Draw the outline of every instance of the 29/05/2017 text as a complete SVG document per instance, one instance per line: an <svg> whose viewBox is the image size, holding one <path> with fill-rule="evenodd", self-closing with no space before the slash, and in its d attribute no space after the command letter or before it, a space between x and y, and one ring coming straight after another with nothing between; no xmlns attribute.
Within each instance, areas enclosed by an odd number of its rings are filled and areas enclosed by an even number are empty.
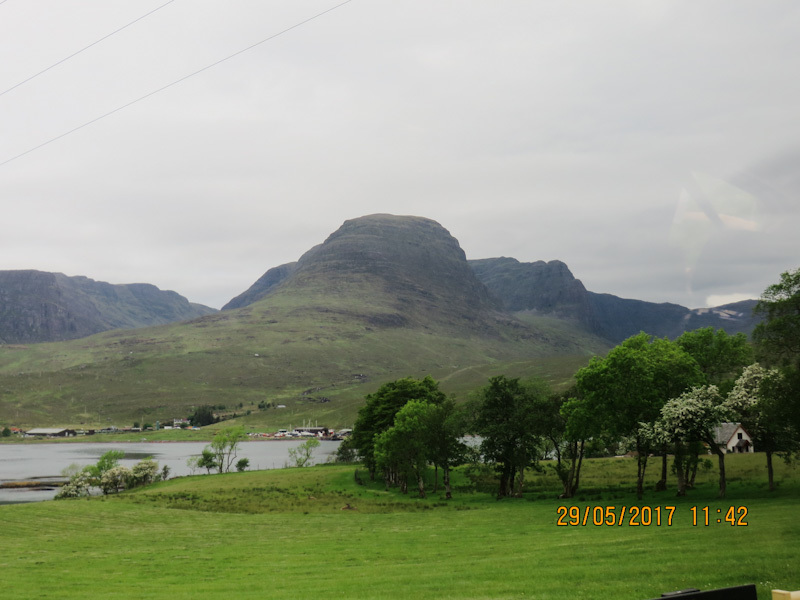
<svg viewBox="0 0 800 600"><path fill-rule="evenodd" d="M557 506L556 526L672 526L676 510L675 506L583 506ZM730 506L726 508L717 508L692 506L688 509L692 526L707 526L717 524L727 524L733 526L748 526L746 519L748 510L745 506Z"/></svg>

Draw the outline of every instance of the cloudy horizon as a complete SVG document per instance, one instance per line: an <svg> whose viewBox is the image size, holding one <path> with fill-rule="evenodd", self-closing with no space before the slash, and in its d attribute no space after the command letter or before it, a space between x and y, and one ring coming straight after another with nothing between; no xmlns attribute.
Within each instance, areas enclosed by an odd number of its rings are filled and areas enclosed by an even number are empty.
<svg viewBox="0 0 800 600"><path fill-rule="evenodd" d="M268 269L295 260L350 219L373 213L416 215L436 220L458 240L469 259L509 256L524 262L560 260L593 292L698 308L759 295L785 271L800 267L799 83L800 5L787 0L764 4L739 0L582 3L369 1L186 1L21 2L0 3L0 50L6 58L0 76L0 182L5 225L0 243L0 269L39 269L116 283L147 282L217 309L247 288ZM115 31L112 35L59 64L65 58Z"/></svg>

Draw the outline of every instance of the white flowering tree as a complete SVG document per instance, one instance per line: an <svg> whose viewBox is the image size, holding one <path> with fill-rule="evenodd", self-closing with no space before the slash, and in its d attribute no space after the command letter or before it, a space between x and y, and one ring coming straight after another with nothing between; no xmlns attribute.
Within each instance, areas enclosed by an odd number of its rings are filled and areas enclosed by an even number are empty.
<svg viewBox="0 0 800 600"><path fill-rule="evenodd" d="M71 475L69 482L62 486L55 496L55 499L60 499L84 497L89 496L89 492L91 485L91 475L83 469Z"/></svg>
<svg viewBox="0 0 800 600"><path fill-rule="evenodd" d="M104 472L101 478L99 486L103 492L103 494L116 493L125 489L129 486L133 476L131 469L124 466L116 466Z"/></svg>
<svg viewBox="0 0 800 600"><path fill-rule="evenodd" d="M659 427L664 435L676 445L696 440L707 444L712 452L717 455L719 466L719 496L724 497L726 492L725 453L716 442L714 432L716 427L730 418L732 410L725 405L717 387L711 385L694 387L676 398L670 400L662 407ZM685 473L679 473L679 496L681 492L681 484L685 495Z"/></svg>
<svg viewBox="0 0 800 600"><path fill-rule="evenodd" d="M789 452L797 447L797 442L785 414L785 405L782 401L785 391L785 377L776 369L767 369L756 363L745 368L724 403L736 414L738 419L753 439L757 449L766 455L769 489L774 490L773 454L782 450Z"/></svg>
<svg viewBox="0 0 800 600"><path fill-rule="evenodd" d="M130 487L143 486L152 483L158 479L159 471L158 464L151 458L146 458L137 463L132 469L130 483Z"/></svg>

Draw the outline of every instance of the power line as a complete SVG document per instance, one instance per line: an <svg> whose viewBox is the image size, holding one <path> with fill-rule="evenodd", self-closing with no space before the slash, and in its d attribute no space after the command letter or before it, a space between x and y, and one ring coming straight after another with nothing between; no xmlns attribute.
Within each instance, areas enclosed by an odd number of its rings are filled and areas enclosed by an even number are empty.
<svg viewBox="0 0 800 600"><path fill-rule="evenodd" d="M147 17L175 1L176 0L169 0L169 1L141 16L127 24L104 36L79 50L20 82L0 93L0 97L9 92L26 83L74 57L92 47ZM0 3L1 4L8 0L1 0Z"/></svg>
<svg viewBox="0 0 800 600"><path fill-rule="evenodd" d="M0 162L0 167L4 166L9 163L63 138L135 104L174 86L254 48L285 34L329 13L353 1L354 0L346 0L338 4L266 38L189 74L184 76L95 118L12 157Z"/></svg>

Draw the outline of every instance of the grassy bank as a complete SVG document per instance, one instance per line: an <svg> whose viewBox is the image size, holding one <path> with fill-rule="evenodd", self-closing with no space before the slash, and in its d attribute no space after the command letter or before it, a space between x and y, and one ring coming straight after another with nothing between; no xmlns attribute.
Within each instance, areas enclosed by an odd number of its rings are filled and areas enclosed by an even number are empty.
<svg viewBox="0 0 800 600"><path fill-rule="evenodd" d="M800 589L800 535L800 473L780 463L778 491L768 494L761 483L763 457L731 456L729 494L725 502L715 499L714 472L702 472L689 498L676 499L671 492L649 492L642 505L676 506L671 525L630 526L557 526L560 505L575 505L582 514L587 507L636 505L635 496L623 477L632 465L620 460L591 461L586 466L586 496L567 503L555 499L556 482L550 473L530 474L526 498L496 502L491 494L465 491L467 480L459 473L454 501L446 502L435 493L424 501L385 491L380 484L358 486L351 466L333 466L176 479L118 497L0 507L0 571L8 597L117 598L245 598L289 596L315 596L353 598L608 598L638 600L658 597L663 592L691 587L710 588L756 582L760 598L769 598L770 588ZM714 522L717 508L747 506L747 527L718 524L692 526L692 506L708 506Z"/></svg>

